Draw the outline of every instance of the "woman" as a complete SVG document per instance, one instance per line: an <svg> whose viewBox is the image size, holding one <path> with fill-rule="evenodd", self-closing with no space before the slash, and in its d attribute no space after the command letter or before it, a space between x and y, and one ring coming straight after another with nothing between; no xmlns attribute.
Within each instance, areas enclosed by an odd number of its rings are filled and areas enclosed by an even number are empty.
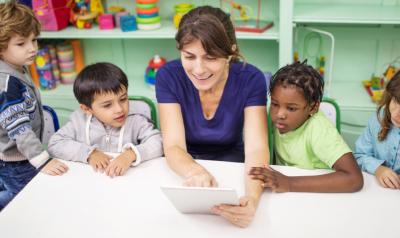
<svg viewBox="0 0 400 238"><path fill-rule="evenodd" d="M253 180L246 173L251 167L266 165L269 160L266 115L266 83L262 72L252 65L239 62L240 55L232 23L227 15L222 10L208 6L203 6L192 10L182 18L176 37L177 47L181 55L181 59L172 61L163 66L157 73L156 90L165 155L170 168L184 178L184 184L188 186L201 186L210 187L217 186L217 181L206 169L197 163L194 159L219 160L237 162L245 162L246 174L245 178L246 194L240 200L240 206L219 205L213 208L213 212L222 216L235 225L244 227L251 223L254 216L262 190L260 182Z"/></svg>

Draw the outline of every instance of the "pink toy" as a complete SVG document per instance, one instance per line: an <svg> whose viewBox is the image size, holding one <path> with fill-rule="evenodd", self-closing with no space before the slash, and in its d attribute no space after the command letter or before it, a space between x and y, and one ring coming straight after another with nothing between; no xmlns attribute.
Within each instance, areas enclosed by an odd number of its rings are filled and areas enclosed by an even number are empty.
<svg viewBox="0 0 400 238"><path fill-rule="evenodd" d="M99 28L102 30L109 29L113 29L114 27L113 15L111 14L101 14L99 18Z"/></svg>
<svg viewBox="0 0 400 238"><path fill-rule="evenodd" d="M42 26L42 30L47 31L55 31L60 30L68 26L70 14L70 10L67 6L66 0L32 0L32 7L37 18Z"/></svg>

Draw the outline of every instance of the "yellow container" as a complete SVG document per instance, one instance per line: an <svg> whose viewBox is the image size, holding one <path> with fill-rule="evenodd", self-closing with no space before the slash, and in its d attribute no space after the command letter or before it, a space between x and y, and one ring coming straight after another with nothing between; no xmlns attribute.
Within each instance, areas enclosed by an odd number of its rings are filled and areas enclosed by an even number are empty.
<svg viewBox="0 0 400 238"><path fill-rule="evenodd" d="M192 9L194 8L194 4L182 3L174 6L175 12L175 14L173 18L173 22L175 27L178 28L179 26L179 24L183 16Z"/></svg>

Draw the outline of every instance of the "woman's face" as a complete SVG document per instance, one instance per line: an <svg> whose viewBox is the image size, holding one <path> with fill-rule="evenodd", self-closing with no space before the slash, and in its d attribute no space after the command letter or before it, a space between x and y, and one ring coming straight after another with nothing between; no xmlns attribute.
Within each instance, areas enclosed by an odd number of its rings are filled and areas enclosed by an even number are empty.
<svg viewBox="0 0 400 238"><path fill-rule="evenodd" d="M218 87L218 85L224 85L224 83L227 79L228 76L229 60L225 58L217 58L213 56L208 55L205 51L200 41L196 40L184 46L181 51L181 59L183 67L187 75L196 88L200 91L212 90Z"/></svg>
<svg viewBox="0 0 400 238"><path fill-rule="evenodd" d="M396 102L394 98L392 98L389 105L389 109L391 116L391 121L393 125L399 128L400 128L400 104Z"/></svg>

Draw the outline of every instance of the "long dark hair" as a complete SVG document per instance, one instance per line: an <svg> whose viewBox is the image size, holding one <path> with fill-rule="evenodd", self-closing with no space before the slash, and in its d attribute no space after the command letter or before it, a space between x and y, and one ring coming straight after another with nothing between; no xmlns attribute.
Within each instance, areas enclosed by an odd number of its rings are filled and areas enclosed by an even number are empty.
<svg viewBox="0 0 400 238"><path fill-rule="evenodd" d="M233 25L228 14L227 14L219 8L215 8L210 6L202 6L194 9L184 15L180 23L178 31L175 37L178 50L182 50L184 46L196 40L200 40L201 43L206 53L212 56L224 58L232 57L231 62L237 62L242 56L240 55Z"/></svg>
<svg viewBox="0 0 400 238"><path fill-rule="evenodd" d="M377 115L381 126L381 129L378 135L378 139L379 141L383 141L386 137L391 127L391 114L389 109L389 105L392 99L393 99L398 103L400 104L400 71L398 71L392 78L388 83L384 92L377 111ZM383 110L383 114L382 116L380 115L382 110Z"/></svg>

